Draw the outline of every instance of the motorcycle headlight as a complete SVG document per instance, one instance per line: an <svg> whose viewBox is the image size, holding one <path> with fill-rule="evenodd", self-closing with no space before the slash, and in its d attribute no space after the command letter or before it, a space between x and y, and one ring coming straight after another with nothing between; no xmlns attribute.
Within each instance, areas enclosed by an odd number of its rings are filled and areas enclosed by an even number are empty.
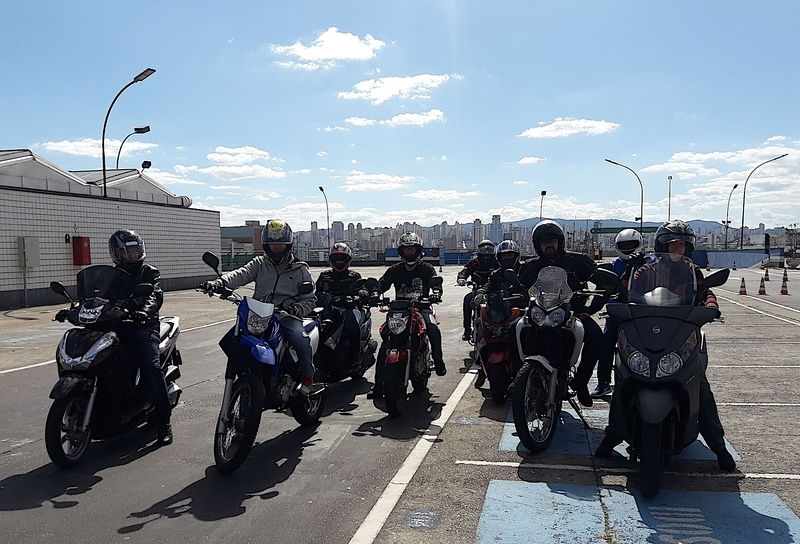
<svg viewBox="0 0 800 544"><path fill-rule="evenodd" d="M247 330L254 335L259 336L265 332L271 320L271 316L266 317L262 317L252 311L249 311L247 319Z"/></svg>
<svg viewBox="0 0 800 544"><path fill-rule="evenodd" d="M101 337L88 348L84 353L78 354L73 358L68 352L69 333L64 335L59 343L57 350L57 361L62 367L70 369L88 369L100 353L109 348L114 346L117 341L117 335L113 332L108 332Z"/></svg>
<svg viewBox="0 0 800 544"><path fill-rule="evenodd" d="M566 311L562 308L556 309L549 313L547 313L539 307L537 306L531 310L531 318L534 323L539 326L556 327L562 325L566 317Z"/></svg>
<svg viewBox="0 0 800 544"><path fill-rule="evenodd" d="M389 329L393 334L397 335L401 333L406 329L408 324L409 316L401 313L397 313L395 314L390 314L387 320Z"/></svg>
<svg viewBox="0 0 800 544"><path fill-rule="evenodd" d="M85 306L81 306L78 313L78 319L80 323L93 323L97 321L101 315L103 307L88 308Z"/></svg>
<svg viewBox="0 0 800 544"><path fill-rule="evenodd" d="M683 365L683 363L689 359L693 353L697 345L697 335L695 331L689 337L679 349L660 358L656 373L656 377L668 376L677 372Z"/></svg>
<svg viewBox="0 0 800 544"><path fill-rule="evenodd" d="M640 352L634 351L630 356L627 361L628 366L635 372L648 377L650 373L650 359Z"/></svg>

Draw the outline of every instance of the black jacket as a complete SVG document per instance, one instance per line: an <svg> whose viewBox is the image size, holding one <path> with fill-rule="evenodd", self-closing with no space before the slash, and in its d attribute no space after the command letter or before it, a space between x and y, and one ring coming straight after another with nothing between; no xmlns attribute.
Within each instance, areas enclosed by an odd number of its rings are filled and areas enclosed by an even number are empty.
<svg viewBox="0 0 800 544"><path fill-rule="evenodd" d="M430 279L437 275L435 268L430 263L424 262L420 262L410 271L406 269L405 264L401 262L393 265L389 267L379 280L380 288L381 292L386 292L390 287L395 286L395 299L413 299L423 297L428 297L430 293Z"/></svg>
<svg viewBox="0 0 800 544"><path fill-rule="evenodd" d="M567 281L570 288L573 292L587 288L587 282L592 280L597 266L595 262L585 254L573 252L561 251L553 261L539 257L529 260L523 263L518 274L521 283L527 289L533 286L541 270L548 266L554 266L564 269L567 274ZM587 307L588 295L574 295L571 301L571 310L591 314L601 309L606 301L601 297L595 297L590 306Z"/></svg>
<svg viewBox="0 0 800 544"><path fill-rule="evenodd" d="M159 284L160 276L159 270L154 266L144 263L138 274L133 275L129 272L122 268L117 267L120 279L116 291L118 299L128 299L133 292L134 288L139 284L151 284L153 287L153 292L144 300L142 304L137 304L132 299L126 306L129 311L142 311L146 313L148 317L147 321L139 327L149 328L155 330L159 330L159 311L163 303L163 292Z"/></svg>

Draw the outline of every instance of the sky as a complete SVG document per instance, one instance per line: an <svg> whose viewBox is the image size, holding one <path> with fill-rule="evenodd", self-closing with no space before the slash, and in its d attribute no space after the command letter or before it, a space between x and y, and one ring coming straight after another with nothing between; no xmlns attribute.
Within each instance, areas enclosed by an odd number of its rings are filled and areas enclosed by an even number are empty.
<svg viewBox="0 0 800 544"><path fill-rule="evenodd" d="M744 208L746 226L786 226L799 222L800 200L800 2L780 0L766 4L733 0L652 2L630 1L301 1L283 2L232 0L227 2L142 0L119 2L9 0L3 7L0 149L27 149L66 170L102 169L101 138L104 119L114 96L147 67L157 72L125 89L113 105L106 129L106 166L114 169L121 141L137 126L150 125L150 133L130 136L120 151L120 168L137 168L147 159L153 165L145 172L175 194L192 198L193 207L220 211L221 226L243 225L246 220L286 219L296 231L336 221L378 228L408 221L420 224L488 222L497 213L504 222L543 217L635 220L643 207L644 222L672 219L725 221L738 229ZM752 169L786 152L788 156Z"/></svg>

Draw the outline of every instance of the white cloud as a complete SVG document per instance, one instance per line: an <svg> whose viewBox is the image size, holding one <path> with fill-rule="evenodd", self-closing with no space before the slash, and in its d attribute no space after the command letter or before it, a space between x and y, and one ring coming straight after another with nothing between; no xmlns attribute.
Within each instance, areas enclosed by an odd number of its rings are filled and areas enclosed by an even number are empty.
<svg viewBox="0 0 800 544"><path fill-rule="evenodd" d="M368 33L363 40L354 34L341 32L335 27L331 27L319 35L310 45L304 45L299 41L289 46L270 44L270 50L275 54L296 58L299 62L293 60L276 62L281 66L308 70L316 70L322 68L332 68L340 61L364 61L374 58L379 50L384 46L385 42L376 39Z"/></svg>
<svg viewBox="0 0 800 544"><path fill-rule="evenodd" d="M387 77L362 81L356 84L353 91L339 92L336 96L348 100L369 100L374 105L378 105L395 97L412 100L430 98L430 91L450 80L452 76L446 75L420 74L420 75L400 77ZM454 78L461 79L457 74Z"/></svg>
<svg viewBox="0 0 800 544"><path fill-rule="evenodd" d="M198 185L203 186L207 185L206 183L190 179L181 175L177 175L170 172L162 171L156 168L151 168L147 170L147 175L162 185Z"/></svg>
<svg viewBox="0 0 800 544"><path fill-rule="evenodd" d="M406 196L423 200L459 200L465 197L474 197L481 196L480 191L474 191L440 190L433 189L429 190L418 190L412 193L408 193L402 196Z"/></svg>
<svg viewBox="0 0 800 544"><path fill-rule="evenodd" d="M102 159L102 148L100 139L86 138L74 141L64 140L56 142L45 142L40 146L47 151L52 151L77 156L83 156ZM128 156L136 152L149 150L158 147L158 144L127 140L122 150L121 156ZM122 142L121 140L110 139L106 138L105 153L107 165L113 167Z"/></svg>
<svg viewBox="0 0 800 544"><path fill-rule="evenodd" d="M350 117L345 119L345 122L357 126L370 126L375 124L376 122L375 120L361 117Z"/></svg>
<svg viewBox="0 0 800 544"><path fill-rule="evenodd" d="M522 157L518 162L518 164L523 165L535 164L541 161L547 160L544 158L537 157L531 156L525 156L527 157Z"/></svg>
<svg viewBox="0 0 800 544"><path fill-rule="evenodd" d="M553 122L548 124L542 123L537 127L530 128L518 135L518 137L537 138L549 138L566 137L578 134L585 134L593 136L611 132L619 128L619 124L611 122L585 119L561 118L556 118Z"/></svg>
<svg viewBox="0 0 800 544"><path fill-rule="evenodd" d="M196 172L210 175L214 177L228 181L236 181L246 179L268 178L269 179L280 179L286 176L285 172L261 165L254 164L252 165L225 165L206 167L176 165L175 169L179 174L184 175L190 172Z"/></svg>
<svg viewBox="0 0 800 544"><path fill-rule="evenodd" d="M433 109L423 113L406 113L397 115L387 120L380 121L381 124L393 127L398 126L423 126L430 123L439 121L443 122L445 120L443 112L437 109Z"/></svg>
<svg viewBox="0 0 800 544"><path fill-rule="evenodd" d="M529 183L526 181L520 180L516 180L512 182L515 185L526 185Z"/></svg>
<svg viewBox="0 0 800 544"><path fill-rule="evenodd" d="M317 151L317 156L322 157L326 156L329 154L325 151L319 151L318 153Z"/></svg>
<svg viewBox="0 0 800 544"><path fill-rule="evenodd" d="M213 186L209 186L209 189L216 190L224 190L241 189L241 186L235 185L229 185L215 186L211 185Z"/></svg>
<svg viewBox="0 0 800 544"><path fill-rule="evenodd" d="M230 148L222 146L218 146L213 153L207 154L207 159L217 164L226 165L243 165L252 163L261 160L267 160L271 158L270 154L266 151L251 146L247 146L235 148Z"/></svg>
<svg viewBox="0 0 800 544"><path fill-rule="evenodd" d="M327 132L333 132L338 131L345 132L349 132L350 129L345 127L337 126L326 126L323 130Z"/></svg>
<svg viewBox="0 0 800 544"><path fill-rule="evenodd" d="M400 188L407 187L414 178L411 176L395 176L388 174L368 174L361 171L353 170L347 176L345 183L341 187L347 191L362 191L369 190L386 191Z"/></svg>

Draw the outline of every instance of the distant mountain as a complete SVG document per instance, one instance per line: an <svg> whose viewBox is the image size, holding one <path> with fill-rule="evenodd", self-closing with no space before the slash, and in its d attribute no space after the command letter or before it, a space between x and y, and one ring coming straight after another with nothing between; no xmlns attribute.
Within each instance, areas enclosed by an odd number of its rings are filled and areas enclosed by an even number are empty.
<svg viewBox="0 0 800 544"><path fill-rule="evenodd" d="M639 222L614 219L568 219L556 218L554 220L563 226L569 224L575 224L580 228L593 227L596 221L601 222L603 227L608 228L639 228ZM691 227L696 231L717 228L723 225L721 222L702 220L697 219L688 221ZM533 227L540 221L537 217L513 222L516 225L520 227ZM661 222L651 222L645 221L642 226L649 227L657 227L661 225Z"/></svg>

